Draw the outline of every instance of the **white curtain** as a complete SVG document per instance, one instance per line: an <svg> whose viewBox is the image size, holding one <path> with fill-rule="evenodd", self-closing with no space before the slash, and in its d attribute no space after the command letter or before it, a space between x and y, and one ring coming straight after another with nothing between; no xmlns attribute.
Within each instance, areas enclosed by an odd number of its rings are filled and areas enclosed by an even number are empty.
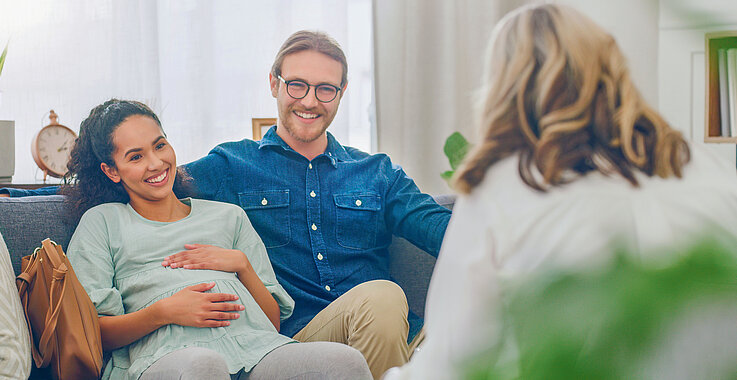
<svg viewBox="0 0 737 380"><path fill-rule="evenodd" d="M480 81L483 57L490 34L495 24L504 13L523 1L479 0L374 0L376 88L378 150L386 152L412 176L423 191L431 193L446 193L451 191L439 173L451 169L443 153L444 140L454 131L459 131L470 139L475 133L472 124L472 97Z"/></svg>
<svg viewBox="0 0 737 380"><path fill-rule="evenodd" d="M412 176L424 191L435 193L451 191L438 174L450 168L441 150L445 140L453 131L460 131L470 140L477 133L472 126L472 99L479 82L486 45L495 24L504 14L522 5L536 2L529 0L374 0L376 88L378 150L386 152ZM583 0L551 0L573 6L586 14L612 33L629 59L632 74L644 95L653 105L657 103L658 0L630 0L615 2L602 2ZM631 21L623 23L624 17Z"/></svg>
<svg viewBox="0 0 737 380"><path fill-rule="evenodd" d="M43 117L52 108L59 114L59 121L76 131L92 107L112 97L141 100L149 104L159 115L182 164L199 158L220 142L251 137L251 117L276 117L276 103L269 91L268 74L275 55L282 42L292 33L301 29L317 29L325 31L337 39L348 55L349 87L330 131L344 143L366 150L371 150L372 86L372 0L260 0L248 1L226 0L211 1L203 0L0 0L0 48L10 39L8 57L0 79L0 119L16 120L16 159L15 182L26 182L42 178L30 155L30 143L36 132L49 121Z"/></svg>

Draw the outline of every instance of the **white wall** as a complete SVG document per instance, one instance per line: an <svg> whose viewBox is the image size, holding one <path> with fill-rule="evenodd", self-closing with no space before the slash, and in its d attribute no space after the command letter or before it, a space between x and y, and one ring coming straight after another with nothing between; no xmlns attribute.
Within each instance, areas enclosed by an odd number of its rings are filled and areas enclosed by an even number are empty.
<svg viewBox="0 0 737 380"><path fill-rule="evenodd" d="M659 86L659 108L661 112L672 125L680 130L695 143L703 144L709 149L732 162L736 161L735 144L704 144L705 115L705 33L722 30L737 30L737 1L713 0L661 0L660 14L658 82Z"/></svg>
<svg viewBox="0 0 737 380"><path fill-rule="evenodd" d="M718 30L737 30L737 0L559 0L559 3L568 4L589 16L613 35L627 58L633 79L646 100L660 112L673 127L679 129L684 135L695 143L704 144L705 90L704 33ZM705 144L707 148L732 162L736 161L734 144L711 144Z"/></svg>
<svg viewBox="0 0 737 380"><path fill-rule="evenodd" d="M628 61L631 74L633 79L646 101L655 107L658 103L658 32L659 4L658 0L561 0L557 3L570 5L590 17L597 23L613 35Z"/></svg>

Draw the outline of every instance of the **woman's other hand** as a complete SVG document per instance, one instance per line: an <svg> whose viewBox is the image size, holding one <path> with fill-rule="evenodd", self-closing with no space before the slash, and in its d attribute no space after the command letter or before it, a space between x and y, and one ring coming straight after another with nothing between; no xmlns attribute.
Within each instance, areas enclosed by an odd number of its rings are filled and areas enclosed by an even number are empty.
<svg viewBox="0 0 737 380"><path fill-rule="evenodd" d="M172 268L197 269L204 269L215 270L234 273L241 273L249 269L251 265L244 253L238 250L230 249L226 249L210 245L198 244L185 244L185 250L166 257L162 263L163 266L168 266Z"/></svg>
<svg viewBox="0 0 737 380"><path fill-rule="evenodd" d="M185 244L186 251L179 252L165 258L161 265L173 268L216 270L235 273L240 281L251 294L256 302L278 331L280 326L280 313L278 304L261 280L245 254L238 250L220 248L211 245L191 244Z"/></svg>
<svg viewBox="0 0 737 380"><path fill-rule="evenodd" d="M239 299L236 295L223 293L204 293L215 286L215 282L199 284L187 287L169 297L158 301L154 304L157 309L156 313L164 324L175 324L184 326L203 327L222 327L230 325L229 320L240 318L239 312L245 309L244 305L227 302Z"/></svg>

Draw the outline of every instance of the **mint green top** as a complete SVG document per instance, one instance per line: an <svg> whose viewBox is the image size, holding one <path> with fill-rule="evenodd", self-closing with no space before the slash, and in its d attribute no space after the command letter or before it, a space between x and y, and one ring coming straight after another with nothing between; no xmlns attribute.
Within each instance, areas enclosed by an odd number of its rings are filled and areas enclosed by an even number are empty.
<svg viewBox="0 0 737 380"><path fill-rule="evenodd" d="M202 328L174 325L163 326L126 347L115 350L103 373L103 379L136 379L154 362L170 352L187 347L203 347L215 350L223 356L232 374L242 369L248 371L272 350L294 340L279 334L253 298L234 273L206 270L174 269L160 265L165 257L184 250L184 244L207 244L229 249L236 249L245 253L257 274L279 305L282 321L291 315L294 302L277 281L263 244L242 209L230 204L194 199L184 199L192 208L188 216L176 222L158 222L145 219L128 204L110 203L91 208L83 216L72 238L67 252L76 274L101 316L121 315L142 309L191 285L213 282L217 284L210 292L236 294L245 308L238 319L232 320L228 327Z"/></svg>

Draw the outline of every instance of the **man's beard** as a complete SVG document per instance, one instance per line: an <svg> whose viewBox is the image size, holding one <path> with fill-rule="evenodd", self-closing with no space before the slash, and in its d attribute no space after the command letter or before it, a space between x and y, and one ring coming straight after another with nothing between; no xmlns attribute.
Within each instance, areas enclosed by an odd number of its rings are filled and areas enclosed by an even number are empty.
<svg viewBox="0 0 737 380"><path fill-rule="evenodd" d="M317 122L322 122L322 126L318 132L315 132L312 127L302 128L295 128L292 123L298 116L294 114L295 109L289 109L287 117L283 119L283 123L282 124L289 135L296 140L303 143L309 143L318 139L324 134L334 118L335 114L329 115L325 113L318 113L323 120ZM297 133L301 131L308 131L309 135L305 136Z"/></svg>

